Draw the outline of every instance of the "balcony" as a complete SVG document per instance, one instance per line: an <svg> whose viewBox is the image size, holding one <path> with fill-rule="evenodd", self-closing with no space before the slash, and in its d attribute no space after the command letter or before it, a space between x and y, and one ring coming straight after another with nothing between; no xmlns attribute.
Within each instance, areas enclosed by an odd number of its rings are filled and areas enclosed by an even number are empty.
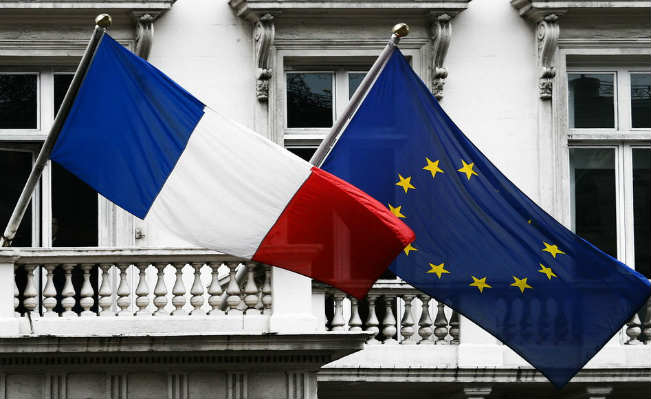
<svg viewBox="0 0 651 399"><path fill-rule="evenodd" d="M315 283L313 287L313 305L323 328L328 331L365 331L370 334L364 349L326 365L318 373L320 391L328 398L346 395L364 397L364 392L388 390L385 395L401 395L421 398L430 384L462 384L470 389L478 384L488 384L495 395L521 395L521 386L510 384L514 382L531 384L541 397L551 397L559 394L543 376L512 350L471 322L451 309L399 280L381 280L372 289L365 300L359 301L331 288ZM562 396L583 395L597 384L613 384L627 382L620 389L630 389L631 397L647 392L651 378L651 298L643 310L630 321L583 369L562 392ZM512 333L533 337L545 331L527 329L519 324L511 323ZM510 304L510 306L535 306L534 301L523 304ZM571 326L571 315L567 315L566 324ZM508 324L508 316L504 316L504 322Z"/></svg>
<svg viewBox="0 0 651 399"><path fill-rule="evenodd" d="M319 386L332 395L363 388L367 382L400 384L411 380L426 383L477 383L506 384L510 382L524 382L549 387L544 377L510 349L453 310L399 280L379 280L364 300L359 301L335 289L283 270L234 258L214 251L182 249L131 249L17 248L0 251L0 283L4 284L0 301L0 357L13 366L18 356L33 354L45 359L60 353L88 356L95 351L112 353L157 352L202 352L230 354L274 350L284 353L320 354L311 367L322 367L318 374ZM575 378L574 382L585 383L629 381L634 384L648 384L651 380L651 300L643 312L628 323ZM525 331L520 325L513 325L513 334L542 334L542 331Z"/></svg>

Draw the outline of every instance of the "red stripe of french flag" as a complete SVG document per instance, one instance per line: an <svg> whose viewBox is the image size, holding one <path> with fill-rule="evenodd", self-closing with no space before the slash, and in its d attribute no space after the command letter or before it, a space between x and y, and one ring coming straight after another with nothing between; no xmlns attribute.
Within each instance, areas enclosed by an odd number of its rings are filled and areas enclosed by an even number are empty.
<svg viewBox="0 0 651 399"><path fill-rule="evenodd" d="M412 230L380 203L359 189L329 173L313 166L309 176L293 197L261 243L254 255L253 260L282 267L334 286L349 294L361 299L404 247L414 240L415 236Z"/></svg>

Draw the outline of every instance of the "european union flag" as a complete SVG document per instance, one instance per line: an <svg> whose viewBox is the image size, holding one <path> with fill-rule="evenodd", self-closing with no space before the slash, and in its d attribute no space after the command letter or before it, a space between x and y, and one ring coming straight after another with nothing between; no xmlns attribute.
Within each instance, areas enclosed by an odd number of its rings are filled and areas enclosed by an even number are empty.
<svg viewBox="0 0 651 399"><path fill-rule="evenodd" d="M391 270L408 283L450 306L488 331L523 357L560 388L600 349L642 305L650 294L650 285L647 279L571 232L546 213L515 186L478 150L449 118L421 80L412 70L397 48L322 166L326 170L354 184L380 201L414 230L416 238L392 264Z"/></svg>

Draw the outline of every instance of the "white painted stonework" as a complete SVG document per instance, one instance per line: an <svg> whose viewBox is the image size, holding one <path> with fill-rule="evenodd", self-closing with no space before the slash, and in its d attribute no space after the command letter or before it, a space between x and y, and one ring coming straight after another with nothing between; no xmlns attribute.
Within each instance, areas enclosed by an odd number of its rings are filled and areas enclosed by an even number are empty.
<svg viewBox="0 0 651 399"><path fill-rule="evenodd" d="M0 250L0 399L25 398L292 398L468 398L651 398L651 309L644 320L632 319L562 391L557 391L546 379L506 346L455 312L398 280L379 281L363 303L294 273L245 261L213 251L191 248L154 225L134 218L101 198L98 202L100 248L16 248ZM114 18L110 33L221 114L278 143L292 147L316 145L327 130L286 128L285 71L335 69L342 65L364 71L382 49L395 22L407 22L412 30L399 46L455 122L500 169L531 198L569 227L571 219L568 147L573 144L601 145L599 136L571 136L567 114L567 71L578 66L627 64L648 72L651 53L651 7L648 1L447 0L435 1L192 0L162 1L0 1L0 70L22 67L76 65L90 35L95 14L108 11ZM610 141L649 146L651 130L632 130ZM43 129L36 133L0 132L0 139L11 143L43 140ZM627 226L622 222L619 242L626 248ZM341 89L334 95L343 104L348 98ZM619 257L630 263L630 248Z"/></svg>

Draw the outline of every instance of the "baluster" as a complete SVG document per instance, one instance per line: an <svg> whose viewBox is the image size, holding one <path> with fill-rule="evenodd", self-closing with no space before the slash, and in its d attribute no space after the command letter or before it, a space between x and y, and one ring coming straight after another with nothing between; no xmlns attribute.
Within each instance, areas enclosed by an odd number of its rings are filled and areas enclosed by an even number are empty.
<svg viewBox="0 0 651 399"><path fill-rule="evenodd" d="M185 293L186 295L186 288L183 281L182 276L183 273L182 270L186 263L174 263L176 277L172 292L173 294L172 303L176 309L172 313L173 316L183 316L188 314L183 308L186 302Z"/></svg>
<svg viewBox="0 0 651 399"><path fill-rule="evenodd" d="M65 273L65 282L64 286L62 290L62 294L63 298L62 303L64 310L62 317L77 317L77 314L71 309L75 306L76 302L74 297L75 293L71 278L72 270L77 264L63 264L63 269Z"/></svg>
<svg viewBox="0 0 651 399"><path fill-rule="evenodd" d="M396 319L394 315L392 307L394 301L394 297L388 295L384 295L385 315L382 321L382 327L383 325L382 334L384 337L384 344L395 344L398 342L394 337L397 331L396 324Z"/></svg>
<svg viewBox="0 0 651 399"><path fill-rule="evenodd" d="M431 297L423 294L418 296L421 301L421 315L419 321L419 328L418 332L421 338L418 344L434 344L433 335L432 322L429 311L429 304Z"/></svg>
<svg viewBox="0 0 651 399"><path fill-rule="evenodd" d="M135 266L139 269L139 275L138 284L136 288L136 305L138 309L136 313L137 316L150 316L151 312L147 310L150 301L149 296L149 287L146 280L146 270L149 266L149 263L139 263Z"/></svg>
<svg viewBox="0 0 651 399"><path fill-rule="evenodd" d="M449 323L450 327L449 333L452 339L451 339L450 343L456 345L460 344L460 328L459 315L456 310L452 310L452 312Z"/></svg>
<svg viewBox="0 0 651 399"><path fill-rule="evenodd" d="M244 291L245 295L244 302L247 307L245 314L260 314L259 310L255 308L259 300L258 295L258 289L255 282L255 272L256 264L252 262L248 262L246 265L247 269L247 280Z"/></svg>
<svg viewBox="0 0 651 399"><path fill-rule="evenodd" d="M333 295L334 303L334 313L333 318L331 322L331 331L344 331L345 322L343 316L343 301L346 296L343 292L339 291L335 291Z"/></svg>
<svg viewBox="0 0 651 399"><path fill-rule="evenodd" d="M444 311L444 306L445 306L442 302L438 302L437 307L437 312L434 323L435 328L434 333L437 339L435 343L439 345L448 344L448 343L445 339L448 333L448 321Z"/></svg>
<svg viewBox="0 0 651 399"><path fill-rule="evenodd" d="M219 279L219 269L222 264L211 262L209 265L211 269L211 283L208 289L209 298L208 302L211 308L208 315L215 316L222 314L221 307L221 301L222 290L221 285Z"/></svg>
<svg viewBox="0 0 651 399"><path fill-rule="evenodd" d="M413 327L415 323L413 318L412 309L412 302L414 298L414 295L403 295L404 304L405 304L403 316L401 322L401 334L403 337L402 344L413 344L416 343L409 338L414 335L415 331L414 327Z"/></svg>
<svg viewBox="0 0 651 399"><path fill-rule="evenodd" d="M359 314L359 304L357 299L353 297L350 298L351 304L351 315L349 323L349 331L357 332L362 331L362 321Z"/></svg>
<svg viewBox="0 0 651 399"><path fill-rule="evenodd" d="M240 298L241 291L238 283L236 277L236 270L239 264L238 262L228 262L227 265L229 268L229 283L226 292L228 296L227 299L227 303L228 307L227 312L230 315L241 315L242 311L238 308L241 302L241 296Z"/></svg>
<svg viewBox="0 0 651 399"><path fill-rule="evenodd" d="M23 305L27 312L34 312L36 308L37 304L37 296L38 294L37 287L34 280L34 270L37 265L33 264L28 264L24 266L27 276L26 286L23 295L24 296Z"/></svg>
<svg viewBox="0 0 651 399"><path fill-rule="evenodd" d="M16 279L15 278L17 273L15 272L19 269L18 265L14 264L14 316L17 317L21 317L20 313L17 310L20 304L19 297L19 291L18 287L16 283Z"/></svg>
<svg viewBox="0 0 651 399"><path fill-rule="evenodd" d="M45 308L44 317L56 317L60 316L53 310L56 306L57 302L56 296L57 294L56 289L53 282L53 272L57 265L53 264L46 264L44 266L47 272L46 277L46 283L43 289L43 307Z"/></svg>
<svg viewBox="0 0 651 399"><path fill-rule="evenodd" d="M103 317L115 316L115 312L111 308L113 303L112 294L112 289L110 272L111 264L100 264L100 268L102 271L102 280L101 285L99 291L99 298L100 316Z"/></svg>
<svg viewBox="0 0 651 399"><path fill-rule="evenodd" d="M641 327L642 327L642 338L645 344L651 345L651 298L649 298L646 303L646 308L645 317Z"/></svg>
<svg viewBox="0 0 651 399"><path fill-rule="evenodd" d="M370 339L367 342L367 344L378 344L379 342L376 337L379 333L379 322L376 313L376 301L379 295L375 294L368 294L367 298L368 300L368 316L366 322L366 331L372 334Z"/></svg>
<svg viewBox="0 0 651 399"><path fill-rule="evenodd" d="M263 286L262 290L262 294L263 314L271 314L272 310L272 288L271 281L272 277L271 266L267 265L264 265L265 280Z"/></svg>
<svg viewBox="0 0 651 399"><path fill-rule="evenodd" d="M638 338L641 333L640 321L639 317L636 312L631 319L627 324L626 334L630 339L625 343L628 345L639 345L642 343Z"/></svg>
<svg viewBox="0 0 651 399"><path fill-rule="evenodd" d="M118 299L117 300L117 304L119 308L118 316L123 317L132 316L128 309L130 305L130 289L129 285L127 281L127 273L126 271L130 264L118 264L117 266L120 271L120 281L117 292Z"/></svg>
<svg viewBox="0 0 651 399"><path fill-rule="evenodd" d="M154 316L166 316L170 314L165 310L165 308L168 302L167 293L168 293L164 278L164 270L167 266L167 263L156 263L155 266L157 270L157 280L154 291L154 295L155 295L153 303L157 309L153 313Z"/></svg>
<svg viewBox="0 0 651 399"><path fill-rule="evenodd" d="M83 309L81 313L81 317L89 317L96 316L95 312L91 311L90 309L94 304L94 291L90 282L90 270L95 265L91 264L82 264L81 268L83 272L83 282L80 293L81 299L80 304Z"/></svg>
<svg viewBox="0 0 651 399"><path fill-rule="evenodd" d="M192 296L190 302L193 307L191 314L193 316L200 316L205 315L204 309L201 309L204 303L204 288L201 281L201 269L204 263L196 263L196 262L191 264L194 269L194 278L192 287L190 292Z"/></svg>

